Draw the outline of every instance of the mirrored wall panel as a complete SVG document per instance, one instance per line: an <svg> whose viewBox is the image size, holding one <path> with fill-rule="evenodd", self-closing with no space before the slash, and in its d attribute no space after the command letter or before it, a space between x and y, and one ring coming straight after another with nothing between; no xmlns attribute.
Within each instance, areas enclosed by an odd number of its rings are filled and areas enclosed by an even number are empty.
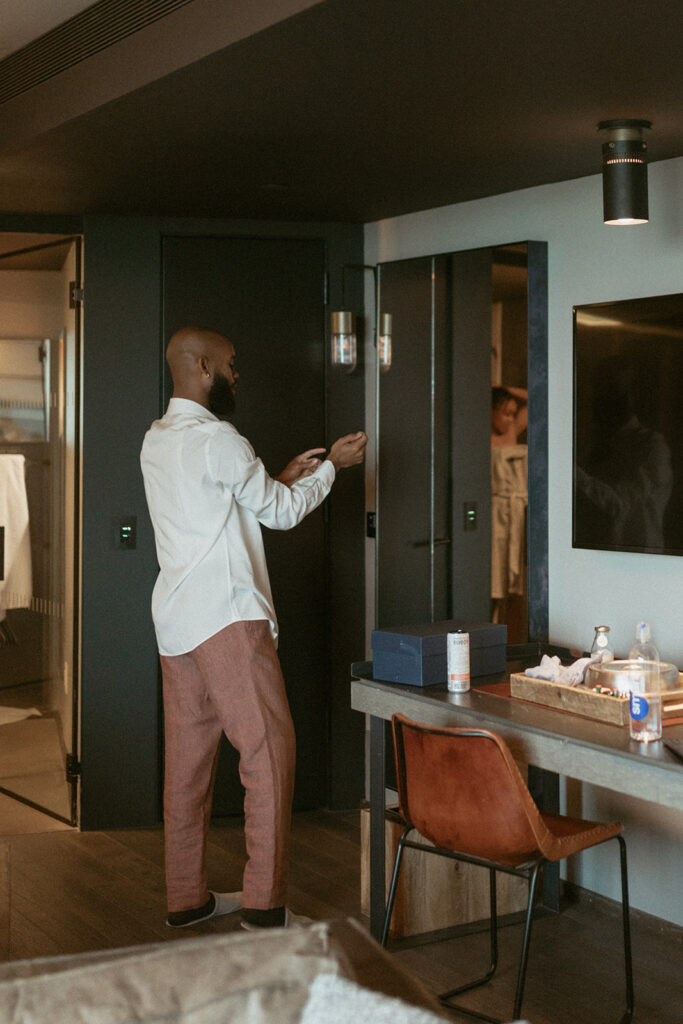
<svg viewBox="0 0 683 1024"><path fill-rule="evenodd" d="M392 314L392 367L377 375L377 492L376 621L380 628L452 618L507 623L510 644L545 638L547 630L547 342L545 244L522 243L380 264L378 275L379 311Z"/></svg>

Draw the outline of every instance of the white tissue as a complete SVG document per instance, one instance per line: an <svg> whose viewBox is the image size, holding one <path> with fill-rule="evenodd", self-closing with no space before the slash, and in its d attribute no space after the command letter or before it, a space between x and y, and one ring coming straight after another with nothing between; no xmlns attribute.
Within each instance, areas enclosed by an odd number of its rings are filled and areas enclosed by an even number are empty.
<svg viewBox="0 0 683 1024"><path fill-rule="evenodd" d="M525 675L550 681L554 681L571 686L576 686L582 682L588 665L595 661L600 659L600 655L589 657L580 658L568 666L562 666L559 657L543 655L539 666L526 669Z"/></svg>
<svg viewBox="0 0 683 1024"><path fill-rule="evenodd" d="M540 665L533 668L529 668L525 670L525 675L552 681L557 681L562 667L558 656L551 657L543 654Z"/></svg>
<svg viewBox="0 0 683 1024"><path fill-rule="evenodd" d="M583 681L586 670L589 664L596 659L589 657L584 657L576 661L569 666L562 668L559 677L558 681L574 687Z"/></svg>

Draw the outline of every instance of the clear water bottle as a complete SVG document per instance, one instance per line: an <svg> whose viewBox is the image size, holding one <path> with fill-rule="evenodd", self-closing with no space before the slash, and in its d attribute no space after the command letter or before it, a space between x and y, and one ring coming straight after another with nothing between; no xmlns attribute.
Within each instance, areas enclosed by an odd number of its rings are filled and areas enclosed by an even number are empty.
<svg viewBox="0 0 683 1024"><path fill-rule="evenodd" d="M629 660L642 663L642 672L631 673L630 714L630 736L641 743L661 740L662 732L662 704L659 666L660 662L659 653L651 637L650 625L642 620L636 626L636 641L629 652Z"/></svg>
<svg viewBox="0 0 683 1024"><path fill-rule="evenodd" d="M659 662L660 660L659 653L651 637L651 632L649 624L644 621L637 623L636 632L636 640L629 653L629 660L641 660Z"/></svg>
<svg viewBox="0 0 683 1024"><path fill-rule="evenodd" d="M614 653L611 647L610 635L610 627L605 625L600 625L595 627L595 633L593 643L590 652L592 658L599 654L600 663L608 662L614 660Z"/></svg>

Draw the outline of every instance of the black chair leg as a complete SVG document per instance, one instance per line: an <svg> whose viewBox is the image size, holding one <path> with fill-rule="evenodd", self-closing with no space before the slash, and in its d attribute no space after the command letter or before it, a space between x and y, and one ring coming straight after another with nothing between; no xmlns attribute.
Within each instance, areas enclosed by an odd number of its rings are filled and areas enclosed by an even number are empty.
<svg viewBox="0 0 683 1024"><path fill-rule="evenodd" d="M621 1020L621 1024L630 1024L634 1009L634 996L630 923L627 863L626 844L622 835L615 836L619 843L620 851L621 883L622 893L622 914L624 949L625 964L626 998L627 1009Z"/></svg>
<svg viewBox="0 0 683 1024"><path fill-rule="evenodd" d="M392 878L386 910L384 924L381 941L381 945L386 947L397 888L404 849L403 842L412 828L405 828L399 839Z"/></svg>
<svg viewBox="0 0 683 1024"><path fill-rule="evenodd" d="M536 889L542 864L538 863L533 866L530 879L528 903L517 984L513 1015L514 1020L520 1017L527 966Z"/></svg>
<svg viewBox="0 0 683 1024"><path fill-rule="evenodd" d="M439 1001L445 1005L456 1008L450 1001L453 997L480 986L491 980L498 966L497 913L496 870L489 868L490 912L489 934L490 938L490 965L485 975L478 979L460 986L438 996ZM466 1013L477 1016L485 1020L493 1021L495 1019L466 1010Z"/></svg>

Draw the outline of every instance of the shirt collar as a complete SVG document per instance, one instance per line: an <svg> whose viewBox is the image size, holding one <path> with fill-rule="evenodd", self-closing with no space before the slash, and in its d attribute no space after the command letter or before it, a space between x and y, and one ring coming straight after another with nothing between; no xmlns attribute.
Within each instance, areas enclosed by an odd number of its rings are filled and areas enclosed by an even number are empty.
<svg viewBox="0 0 683 1024"><path fill-rule="evenodd" d="M202 405L192 400L174 397L170 399L167 409L167 414L174 415L182 414L191 415L208 420L217 420L217 417Z"/></svg>

